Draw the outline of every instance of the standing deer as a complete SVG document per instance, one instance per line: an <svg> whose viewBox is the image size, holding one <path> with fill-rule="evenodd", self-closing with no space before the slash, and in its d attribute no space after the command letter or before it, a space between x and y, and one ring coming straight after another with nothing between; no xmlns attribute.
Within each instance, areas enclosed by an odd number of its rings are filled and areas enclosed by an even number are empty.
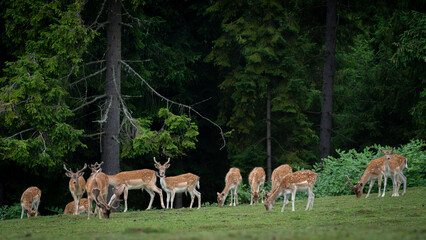
<svg viewBox="0 0 426 240"><path fill-rule="evenodd" d="M77 213L78 214L79 214L90 211L89 210L88 198L87 200L87 198L81 198L78 206ZM67 215L75 214L75 201L72 201L67 204L64 209L64 214Z"/></svg>
<svg viewBox="0 0 426 240"><path fill-rule="evenodd" d="M149 194L151 198L148 206L146 210L150 210L155 196L155 191L159 195L161 203L162 208L165 208L163 198L162 190L156 186L156 180L157 182L156 173L154 170L146 169L142 170L126 171L113 175L108 175L109 185L117 188L117 187L124 184L124 197L125 207L124 212L127 212L128 207L127 206L128 190L135 189L141 189L143 192L144 188ZM110 200L109 205L113 201L115 197L113 195Z"/></svg>
<svg viewBox="0 0 426 240"><path fill-rule="evenodd" d="M242 177L239 169L237 168L231 168L226 175L225 180L225 187L221 193L217 192L217 199L219 206L219 207L223 207L224 204L228 194L231 189L231 201L230 206L234 206L238 205L238 188L242 181Z"/></svg>
<svg viewBox="0 0 426 240"><path fill-rule="evenodd" d="M195 196L197 196L198 202L198 210L201 206L201 193L196 190L196 188L200 188L200 184L199 181L200 177L191 173L182 174L177 176L169 177L165 177L165 173L166 169L170 167L170 157L167 162L163 165L156 161L156 158L154 157L155 166L159 171L160 185L161 183L162 189L167 193L167 210L169 207L169 202L171 202L170 207L172 210L175 196L175 193L189 192L191 197L190 209L192 207Z"/></svg>
<svg viewBox="0 0 426 240"><path fill-rule="evenodd" d="M265 181L266 175L264 169L261 167L256 167L250 172L249 177L249 182L251 189L252 190L248 192L251 194L251 198L250 205L254 203L258 203L259 199L259 195L264 192L263 189ZM263 199L264 194L262 196L262 203L264 202ZM262 191L259 190L262 188Z"/></svg>
<svg viewBox="0 0 426 240"><path fill-rule="evenodd" d="M100 163L95 162L95 164L91 164L89 167L90 170L91 168L91 175L95 174L97 171L97 170L102 169L101 166L102 166L104 162L103 161Z"/></svg>
<svg viewBox="0 0 426 240"><path fill-rule="evenodd" d="M70 178L69 183L69 189L75 202L74 207L75 205L74 214L78 214L79 203L82 196L86 190L85 188L86 186L86 182L83 176L84 174L83 170L87 169L87 164L85 164L83 168L74 173L71 168L69 171L64 164L63 166L66 172L65 174Z"/></svg>
<svg viewBox="0 0 426 240"><path fill-rule="evenodd" d="M292 169L288 164L285 164L281 165L275 169L274 170L271 177L272 184L271 191L274 191L280 184L283 178L287 175L293 173Z"/></svg>
<svg viewBox="0 0 426 240"><path fill-rule="evenodd" d="M106 189L108 189L108 179L100 178L98 178L98 174L99 174L100 170L93 175L93 183L91 191L91 196L95 200L97 207L100 211L99 218L102 219L101 215L105 218L109 219L110 217L111 210L119 207L114 207L115 203L120 200L119 199L120 195L122 194L125 187L126 186L122 183L119 187L114 190L114 194L113 196L114 200L109 204L107 204L105 200L106 196L103 194L105 190L105 186L106 184ZM89 219L90 217L90 212L89 214ZM90 205L90 200L89 203Z"/></svg>
<svg viewBox="0 0 426 240"><path fill-rule="evenodd" d="M311 210L313 206L315 196L312 190L314 185L317 178L317 174L309 170L301 170L303 171L298 171L294 173L286 175L282 180L278 188L277 188L272 192L266 194L266 200L264 204L267 211L271 210L273 206L276 199L282 194L284 194L284 202L282 207L281 212L283 212L286 205L287 195L291 193L292 195L292 211L295 211L294 206L296 193L297 191L301 192L303 191L308 193L308 202L305 210Z"/></svg>
<svg viewBox="0 0 426 240"><path fill-rule="evenodd" d="M38 207L40 203L41 195L41 191L39 188L35 187L30 187L24 191L21 198L21 204L22 210L21 215L21 219L23 219L24 211L28 212L27 213L27 217L29 218L30 217L37 216L38 212Z"/></svg>
<svg viewBox="0 0 426 240"><path fill-rule="evenodd" d="M407 158L397 154L391 155L395 149L388 150L384 150L380 149L380 152L384 154L385 161L384 176L384 185L382 198L385 196L387 181L387 177L390 177L392 179L393 187L393 191L392 196L399 196L399 191L401 180L404 184L404 189L402 195L405 195L406 191L406 178L403 174L403 169L408 167L407 161L408 162Z"/></svg>
<svg viewBox="0 0 426 240"><path fill-rule="evenodd" d="M95 173L88 178L86 185L86 187L88 202L89 209L88 214L88 219L90 219L90 216L93 209L92 204L94 200L96 202L98 197L102 195L102 199L106 199L108 194L108 176L105 174L101 172L102 168L99 168ZM99 212L99 218L101 219L102 217L100 213L99 205L97 203L96 206L95 212ZM96 192L92 190L97 189ZM90 167L92 171L94 169Z"/></svg>

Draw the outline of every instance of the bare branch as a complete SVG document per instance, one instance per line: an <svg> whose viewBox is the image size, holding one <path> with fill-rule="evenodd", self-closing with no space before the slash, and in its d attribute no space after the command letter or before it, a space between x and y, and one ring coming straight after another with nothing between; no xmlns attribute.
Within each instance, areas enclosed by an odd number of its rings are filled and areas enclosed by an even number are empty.
<svg viewBox="0 0 426 240"><path fill-rule="evenodd" d="M92 100L83 104L76 108L71 111L74 112L84 107L85 106L92 104L94 102L95 102L100 99L104 98L107 95L103 94L105 95L101 95L96 97Z"/></svg>
<svg viewBox="0 0 426 240"><path fill-rule="evenodd" d="M7 141L12 138L14 138L14 137L23 133L26 132L33 130L34 130L34 128L31 128L24 130L20 132L16 133L13 135L9 137L5 138L2 139L6 141Z"/></svg>
<svg viewBox="0 0 426 240"><path fill-rule="evenodd" d="M102 123L106 122L106 119L107 121L109 111L112 105L112 97L111 95L109 102L109 104L107 108L103 118L101 120L93 121L95 122Z"/></svg>
<svg viewBox="0 0 426 240"><path fill-rule="evenodd" d="M146 85L150 90L152 92L163 100L165 100L167 104L170 103L173 105L178 105L176 106L186 108L190 111L192 111L195 113L200 117L209 122L218 128L219 128L223 143L223 144L220 149L220 150L224 148L226 146L226 142L222 128L217 124L208 118L202 115L191 106L173 101L165 97L159 93L152 87L151 87L147 81L143 78L132 68L126 63L124 61L120 60L119 61L126 67L144 83L146 84Z"/></svg>
<svg viewBox="0 0 426 240"><path fill-rule="evenodd" d="M79 83L80 82L92 77L97 75L105 71L106 69L106 67L105 67L100 70L96 72L82 78L70 84L70 88L71 87Z"/></svg>

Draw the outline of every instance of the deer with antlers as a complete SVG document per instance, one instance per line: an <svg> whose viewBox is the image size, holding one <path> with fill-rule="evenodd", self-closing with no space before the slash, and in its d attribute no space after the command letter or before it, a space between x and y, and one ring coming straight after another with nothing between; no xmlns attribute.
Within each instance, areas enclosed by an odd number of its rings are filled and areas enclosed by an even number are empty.
<svg viewBox="0 0 426 240"><path fill-rule="evenodd" d="M75 205L74 214L78 214L79 203L82 196L86 190L85 188L86 186L86 182L83 176L84 172L83 171L87 168L87 164L85 164L83 168L74 173L71 168L68 170L64 163L63 168L64 168L66 172L66 176L70 178L69 183L69 189L75 202L74 207Z"/></svg>
<svg viewBox="0 0 426 240"><path fill-rule="evenodd" d="M89 220L93 208L92 205L94 200L96 202L99 195L101 195L103 199L107 199L108 191L108 176L100 171L103 169L98 166L99 168L95 173L88 178L86 185L87 196L89 205L88 218ZM101 219L102 217L100 213L99 205L97 203L96 206L95 212L99 212L99 218ZM95 196L93 189L97 189L96 192L95 190L96 194ZM93 165L90 167L93 173L94 168L92 168Z"/></svg>
<svg viewBox="0 0 426 240"><path fill-rule="evenodd" d="M110 214L112 210L118 208L118 206L114 206L117 201L119 201L119 198L123 191L126 185L122 184L119 187L115 189L112 197L114 200L108 205L105 200L107 195L105 192L105 188L107 194L108 188L108 180L101 176L106 174L101 173L99 169L93 176L93 181L90 182L91 185L90 196L95 202L99 211L99 218L102 219L102 215L105 218L110 218ZM89 198L89 209L91 204L91 200ZM88 219L90 219L90 210L89 212Z"/></svg>
<svg viewBox="0 0 426 240"><path fill-rule="evenodd" d="M276 188L272 193L266 193L266 201L263 203L267 211L271 210L273 206L275 201L280 195L284 194L284 202L282 207L281 212L283 212L287 202L287 195L291 193L292 197L292 211L295 211L294 206L296 192L301 192L303 191L308 193L308 202L305 210L312 210L313 205L315 196L312 190L317 178L317 174L309 170L302 170L286 175L282 180L278 188Z"/></svg>
<svg viewBox="0 0 426 240"><path fill-rule="evenodd" d="M239 169L237 168L231 168L226 175L225 180L225 187L221 193L217 192L217 199L219 206L220 207L224 207L223 206L230 190L231 192L231 201L230 206L234 206L238 205L238 188L242 181L242 177Z"/></svg>
<svg viewBox="0 0 426 240"><path fill-rule="evenodd" d="M199 181L200 177L194 174L190 173L183 174L176 176L169 177L165 177L165 173L166 169L170 167L170 157L165 164L161 165L158 161L157 163L155 156L154 158L155 166L159 171L158 177L160 178L160 182L162 189L166 192L167 196L167 210L169 207L169 201L170 203L170 208L173 209L173 205L175 196L175 192L176 193L186 192L185 193L189 192L191 199L190 208L192 208L195 197L197 195L198 202L198 206L197 210L201 208L201 193L196 190L196 188L200 188L200 184Z"/></svg>
<svg viewBox="0 0 426 240"><path fill-rule="evenodd" d="M24 191L21 197L21 204L22 210L21 215L21 219L23 219L24 211L28 212L27 213L27 217L29 218L30 217L37 216L38 212L38 208L40 203L41 195L41 191L39 188L35 187L30 187Z"/></svg>
<svg viewBox="0 0 426 240"><path fill-rule="evenodd" d="M248 178L251 189L252 190L248 192L251 194L251 198L250 205L254 203L258 203L260 194L263 193L262 198L262 202L263 204L263 199L264 193L263 189L260 191L261 188L263 188L265 182L266 176L264 169L261 167L255 167L250 173Z"/></svg>
<svg viewBox="0 0 426 240"><path fill-rule="evenodd" d="M87 198L81 198L78 206L77 213L78 214L79 214L90 211L89 210L88 198L87 200ZM64 209L64 214L66 215L70 215L75 214L75 202L73 201L67 204Z"/></svg>

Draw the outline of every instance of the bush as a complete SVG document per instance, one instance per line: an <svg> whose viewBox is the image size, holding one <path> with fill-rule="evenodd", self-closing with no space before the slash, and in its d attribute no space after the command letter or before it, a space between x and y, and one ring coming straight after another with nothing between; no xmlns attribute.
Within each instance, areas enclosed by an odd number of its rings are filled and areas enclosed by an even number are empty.
<svg viewBox="0 0 426 240"><path fill-rule="evenodd" d="M5 205L1 207L0 208L0 220L13 219L15 219L20 218L21 212L22 209L20 204L18 203L13 204L15 205L9 206ZM26 214L24 214L24 217L26 217Z"/></svg>
<svg viewBox="0 0 426 240"><path fill-rule="evenodd" d="M339 158L329 157L323 161L314 165L313 170L319 175L314 188L314 192L318 197L325 196L347 195L354 193L345 184L347 181L344 175L348 175L352 182L355 183L358 181L358 176L363 174L368 163L372 160L384 155L377 150L381 148L386 149L392 148L388 146L373 145L375 146L366 147L363 152L358 153L356 150L349 150L348 152L337 150ZM418 186L424 186L426 182L424 177L426 173L426 152L423 150L426 145L423 140L412 140L407 144L399 147L395 149L394 154L399 154L406 157L408 160L408 169L404 169L404 174L407 178L407 187ZM377 187L373 187L372 191L377 192ZM392 183L388 185L387 190L390 190L389 185L392 187Z"/></svg>

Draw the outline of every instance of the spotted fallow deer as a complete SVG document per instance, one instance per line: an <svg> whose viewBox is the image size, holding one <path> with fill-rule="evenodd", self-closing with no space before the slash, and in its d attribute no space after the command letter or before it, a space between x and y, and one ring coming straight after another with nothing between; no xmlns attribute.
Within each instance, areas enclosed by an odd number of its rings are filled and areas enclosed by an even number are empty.
<svg viewBox="0 0 426 240"><path fill-rule="evenodd" d="M30 187L24 191L21 197L21 204L22 210L21 215L21 219L23 219L24 211L28 212L27 213L27 217L29 218L30 217L37 216L38 212L38 207L40 203L41 195L41 191L39 188L35 187Z"/></svg>
<svg viewBox="0 0 426 240"><path fill-rule="evenodd" d="M217 192L217 199L219 206L220 207L224 207L223 206L230 190L231 192L231 201L230 206L234 206L238 205L238 188L242 181L242 177L239 169L237 168L231 168L226 175L225 180L225 187L221 193Z"/></svg>
<svg viewBox="0 0 426 240"><path fill-rule="evenodd" d="M108 189L108 179L100 178L99 174L102 174L99 169L93 176L93 180L92 183L93 183L91 191L91 196L96 203L97 207L98 208L100 212L99 217L101 220L101 215L105 218L110 218L110 214L112 210L117 208L120 206L114 206L117 201L119 201L119 198L123 191L126 185L122 184L115 189L114 188L114 193L112 197L114 200L109 204L107 204L105 200L106 198L103 193L105 191L105 187L104 187L106 184L106 189ZM90 211L89 213L89 219L90 217ZM89 206L90 204L90 199L89 201Z"/></svg>
<svg viewBox="0 0 426 240"><path fill-rule="evenodd" d="M169 202L171 202L170 207L172 210L175 196L175 192L176 193L186 192L185 193L189 192L191 199L190 208L192 208L195 196L197 196L198 202L198 206L197 210L201 208L201 193L196 190L196 188L200 188L200 184L199 181L200 177L194 174L190 173L183 174L176 176L169 177L165 177L165 173L166 169L170 167L170 157L167 162L163 165L156 161L154 156L155 167L159 170L159 174L158 174L162 188L167 194L167 202L166 204L168 210L169 206Z"/></svg>
<svg viewBox="0 0 426 240"><path fill-rule="evenodd" d="M260 194L263 193L262 198L262 203L264 202L263 198L264 194L263 188L264 186L266 175L264 169L261 167L255 167L250 173L248 178L251 189L252 190L248 192L251 194L251 198L250 205L254 203L258 203Z"/></svg>
<svg viewBox="0 0 426 240"><path fill-rule="evenodd" d="M271 191L274 191L280 184L283 178L287 175L293 173L292 168L287 164L283 164L276 168L272 173L271 178L272 184Z"/></svg>
<svg viewBox="0 0 426 240"><path fill-rule="evenodd" d="M84 213L89 211L88 200L87 198L81 198L78 206L77 213L78 214ZM64 213L66 215L70 215L75 214L75 202L73 201L71 202L70 202L65 206Z"/></svg>
<svg viewBox="0 0 426 240"><path fill-rule="evenodd" d="M378 197L382 196L384 198L385 194L381 194L381 187L382 177L385 173L385 168L386 160L384 155L382 157L372 160L367 166L362 176L363 177L359 176L358 184L353 185L347 175L345 175L348 181L349 187L352 188L357 198L359 198L362 196L365 185L370 180L369 189L367 193L366 198L368 198L371 190L374 185L376 179L378 179ZM406 183L406 178L399 169L403 169L407 164L407 159L401 155L396 154L390 155L389 166L392 173L395 171L399 172L399 176L404 182L404 193L405 195ZM399 189L399 184L397 188Z"/></svg>
<svg viewBox="0 0 426 240"><path fill-rule="evenodd" d="M271 210L273 206L276 199L282 194L284 194L284 202L282 207L281 212L283 212L287 202L287 195L291 193L292 195L292 211L295 211L294 206L296 192L308 192L308 202L305 210L311 210L313 206L315 196L312 190L317 178L317 174L309 170L303 170L299 171L286 175L282 180L278 188L276 188L272 193L266 193L266 201L263 203L267 211Z"/></svg>
<svg viewBox="0 0 426 240"><path fill-rule="evenodd" d="M103 199L107 199L108 191L108 176L100 171L103 169L99 168L95 173L88 178L86 185L86 189L88 201L89 210L88 213L88 218L89 220L93 209L92 205L94 200L96 203L98 195L101 195ZM99 212L99 218L101 219L102 217L100 213L99 205L97 203L96 206L95 212ZM93 191L94 189L98 189L95 191L96 195L95 195ZM92 171L94 169L90 167ZM95 180L95 175L96 177L96 183Z"/></svg>
<svg viewBox="0 0 426 240"><path fill-rule="evenodd" d="M405 195L406 191L406 178L403 174L404 168L408 168L408 162L407 158L397 154L391 155L395 149L388 150L384 150L380 149L380 152L384 154L385 161L384 172L384 185L382 197L384 197L386 191L387 179L389 176L392 180L393 186L393 191L392 196L399 196L399 191L401 180L404 184L404 189L402 195Z"/></svg>
<svg viewBox="0 0 426 240"><path fill-rule="evenodd" d="M159 195L162 208L165 208L163 198L162 190L156 186L157 177L156 176L156 171L148 169L143 169L141 170L126 171L113 175L108 175L109 185L116 187L120 185L124 184L124 201L125 205L124 212L127 212L128 206L127 208L128 190L137 189L145 190L149 193L150 197L150 201L148 206L146 210L150 210L156 193ZM114 199L113 195L110 200L109 205Z"/></svg>
<svg viewBox="0 0 426 240"><path fill-rule="evenodd" d="M78 214L79 203L82 196L86 190L85 188L86 186L86 182L83 176L84 172L83 171L87 168L87 164L85 164L83 168L74 173L71 168L68 170L64 164L63 166L66 172L65 174L70 178L69 183L69 189L71 193L75 203L74 205L75 209L74 210L74 214Z"/></svg>

